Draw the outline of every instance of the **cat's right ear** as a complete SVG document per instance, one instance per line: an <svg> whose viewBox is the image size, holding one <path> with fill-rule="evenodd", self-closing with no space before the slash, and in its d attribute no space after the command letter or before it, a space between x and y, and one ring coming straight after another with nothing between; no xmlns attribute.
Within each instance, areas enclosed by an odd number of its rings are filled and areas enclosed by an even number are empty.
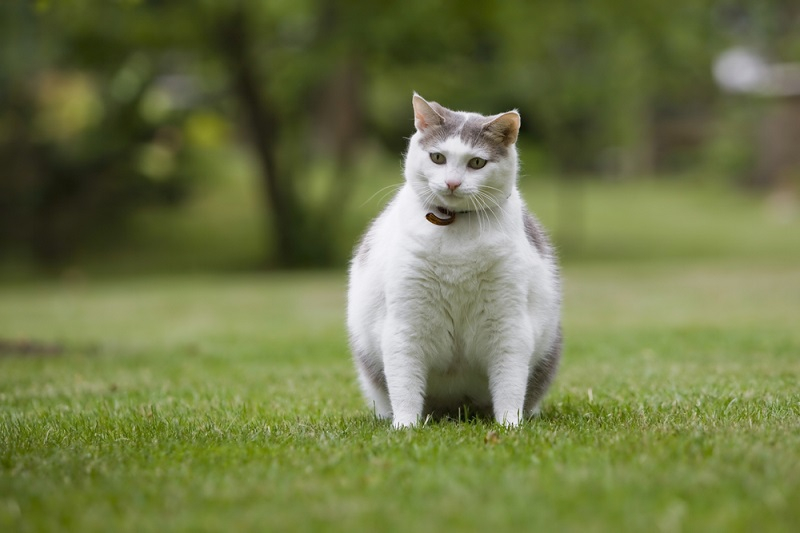
<svg viewBox="0 0 800 533"><path fill-rule="evenodd" d="M516 142L520 126L520 117L518 111L512 111L498 115L484 125L484 134L494 141L505 146L510 146Z"/></svg>
<svg viewBox="0 0 800 533"><path fill-rule="evenodd" d="M415 116L415 126L418 131L422 132L430 127L443 125L444 118L435 111L427 101L417 94L415 93L412 100Z"/></svg>

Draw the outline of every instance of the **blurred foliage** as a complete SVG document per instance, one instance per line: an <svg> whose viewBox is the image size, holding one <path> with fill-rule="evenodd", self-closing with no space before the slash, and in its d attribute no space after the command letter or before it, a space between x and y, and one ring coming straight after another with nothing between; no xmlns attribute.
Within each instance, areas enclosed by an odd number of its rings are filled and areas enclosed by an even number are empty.
<svg viewBox="0 0 800 533"><path fill-rule="evenodd" d="M3 172L0 181L0 247L25 246L43 264L57 264L67 259L75 247L114 237L129 212L144 203L178 201L186 192L188 178L182 171L185 154L182 129L184 110L173 107L166 78L150 56L129 48L136 32L131 28L115 28L116 24L96 24L89 16L74 17L65 12L34 13L27 3L3 3L0 31L3 40L0 96L5 104L0 118L0 158Z"/></svg>
<svg viewBox="0 0 800 533"><path fill-rule="evenodd" d="M383 2L308 0L166 2L162 0L81 0L41 1L7 0L0 9L0 251L26 250L44 264L64 264L75 250L123 238L129 216L146 205L176 205L204 181L225 179L226 155L237 150L251 159L261 187L256 191L265 213L264 261L277 266L323 266L338 261L339 236L365 153L396 159L411 131L410 95L413 90L450 107L492 113L517 107L523 115L522 141L531 154L526 170L555 172L567 177L591 175L640 176L697 166L746 173L752 144L746 133L757 120L719 93L709 73L713 58L726 47L747 44L780 61L800 60L799 7L789 0L752 3L736 0L619 1L509 2L394 0Z"/></svg>

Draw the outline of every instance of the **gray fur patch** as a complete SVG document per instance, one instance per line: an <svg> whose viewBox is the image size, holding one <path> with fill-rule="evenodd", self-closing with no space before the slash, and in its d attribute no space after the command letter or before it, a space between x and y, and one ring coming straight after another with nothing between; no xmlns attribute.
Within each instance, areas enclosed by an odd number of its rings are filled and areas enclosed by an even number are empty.
<svg viewBox="0 0 800 533"><path fill-rule="evenodd" d="M443 143L448 139L457 136L468 146L484 148L490 155L489 160L495 160L506 157L508 153L508 147L491 139L484 130L484 125L492 118L470 113L458 112L447 109L435 102L429 102L430 106L445 120L442 125L429 127L423 134L420 140L421 146L426 150L431 150L435 145Z"/></svg>
<svg viewBox="0 0 800 533"><path fill-rule="evenodd" d="M475 147L479 146L489 152L489 160L497 160L506 157L508 153L508 147L502 143L492 139L487 133L484 126L490 119L490 117L478 116L469 116L463 125L460 131L460 138L466 145Z"/></svg>
<svg viewBox="0 0 800 533"><path fill-rule="evenodd" d="M523 211L523 222L526 235L529 242L537 251L540 255L547 256L552 255L551 245L547 236L538 220L529 211Z"/></svg>
<svg viewBox="0 0 800 533"><path fill-rule="evenodd" d="M524 408L526 412L530 412L533 408L537 407L539 403L549 388L554 378L560 364L563 340L561 326L559 325L556 338L544 358L537 363L529 377Z"/></svg>
<svg viewBox="0 0 800 533"><path fill-rule="evenodd" d="M464 121L465 115L456 113L445 108L435 102L429 102L430 105L444 120L442 125L429 127L424 130L420 142L421 146L427 150L431 150L434 145L442 143L447 139L456 135Z"/></svg>
<svg viewBox="0 0 800 533"><path fill-rule="evenodd" d="M356 350L353 350L356 362L363 371L363 373L374 386L388 394L388 388L382 363L374 358Z"/></svg>

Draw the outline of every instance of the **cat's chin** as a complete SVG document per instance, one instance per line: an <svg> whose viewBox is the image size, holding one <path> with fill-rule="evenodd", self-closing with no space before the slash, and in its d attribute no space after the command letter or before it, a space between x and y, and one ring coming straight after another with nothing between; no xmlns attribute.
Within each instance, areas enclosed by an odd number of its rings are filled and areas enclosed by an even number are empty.
<svg viewBox="0 0 800 533"><path fill-rule="evenodd" d="M434 191L434 197L430 202L436 207L442 207L452 211L464 211L473 210L474 207L469 200L469 196L466 196L448 191L444 193Z"/></svg>
<svg viewBox="0 0 800 533"><path fill-rule="evenodd" d="M475 210L473 205L466 201L454 201L452 199L448 200L436 200L430 203L430 208L441 208L445 209L449 211L458 212L464 212L471 211Z"/></svg>
<svg viewBox="0 0 800 533"><path fill-rule="evenodd" d="M469 197L459 192L445 191L431 191L433 194L433 199L430 201L439 207L445 207L451 210L457 209L460 210L468 209L470 203L469 201Z"/></svg>

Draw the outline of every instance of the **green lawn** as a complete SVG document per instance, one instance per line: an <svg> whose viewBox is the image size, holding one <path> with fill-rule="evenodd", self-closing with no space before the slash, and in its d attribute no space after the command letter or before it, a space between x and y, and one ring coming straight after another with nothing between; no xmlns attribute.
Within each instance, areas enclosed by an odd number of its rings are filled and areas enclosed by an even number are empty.
<svg viewBox="0 0 800 533"><path fill-rule="evenodd" d="M164 277L125 281L48 282L0 286L0 530L5 531L479 531L797 531L800 512L800 268L783 261L740 261L575 265L565 268L565 360L541 418L512 431L482 421L433 423L417 430L397 432L373 418L361 399L349 359L343 322L345 278L342 274Z"/></svg>

